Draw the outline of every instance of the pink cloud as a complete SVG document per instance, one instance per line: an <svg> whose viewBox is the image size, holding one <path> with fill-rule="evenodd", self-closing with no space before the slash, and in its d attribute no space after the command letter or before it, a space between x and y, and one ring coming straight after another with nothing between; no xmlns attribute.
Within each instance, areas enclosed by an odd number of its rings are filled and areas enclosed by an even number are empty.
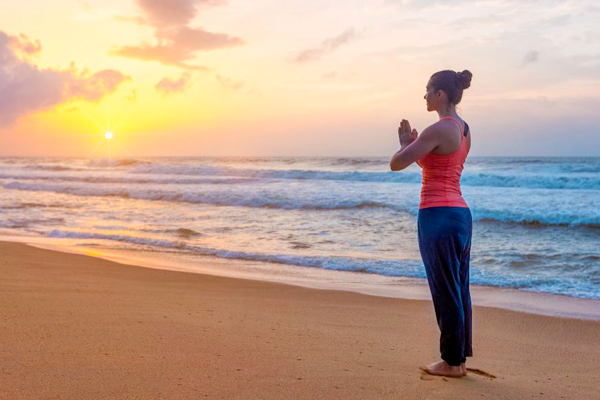
<svg viewBox="0 0 600 400"><path fill-rule="evenodd" d="M295 61L301 63L316 60L332 52L339 47L359 37L354 28L352 28L345 31L340 35L324 40L319 47L302 51L296 56Z"/></svg>
<svg viewBox="0 0 600 400"><path fill-rule="evenodd" d="M2 53L7 52L7 57L10 58L13 54L21 58L25 58L37 56L41 51L41 43L38 39L34 40L30 40L26 35L22 34L18 36L11 36L7 35L4 39L5 47L2 51ZM4 58L0 58L0 60L4 60Z"/></svg>
<svg viewBox="0 0 600 400"><path fill-rule="evenodd" d="M30 113L44 110L73 99L81 99L94 102L100 100L107 94L114 92L122 83L132 79L116 70L107 69L91 74L86 70L78 71L73 64L67 69L63 70L51 69L40 69L29 60L27 56L38 54L41 48L40 40L30 41L25 35L12 36L0 31L0 127L7 127L13 125L20 117Z"/></svg>
<svg viewBox="0 0 600 400"><path fill-rule="evenodd" d="M190 65L185 63L194 59L197 51L206 51L237 46L245 43L242 39L225 34L208 32L201 28L196 28L188 26L198 13L197 6L208 6L212 7L225 2L220 0L137 0L137 4L146 18L127 18L127 21L135 21L139 23L146 21L155 28L153 43L146 42L136 45L118 46L109 51L108 54L148 61L157 61L164 64L191 70L207 70L207 67Z"/></svg>
<svg viewBox="0 0 600 400"><path fill-rule="evenodd" d="M223 34L207 32L200 28L191 28L185 26L157 32L156 34L160 43L154 45L147 43L137 46L124 46L111 50L108 54L116 55L148 61L157 61L167 65L177 66L185 69L196 70L207 70L208 68L201 66L197 66L185 64L185 62L193 59L196 51L207 51L220 48L233 47L244 43L242 39Z"/></svg>
<svg viewBox="0 0 600 400"><path fill-rule="evenodd" d="M199 50L205 51L214 49L237 46L245 43L242 39L230 36L226 34L215 33L211 33L199 28L184 27L163 32L158 35L159 38L168 40L177 45L177 47L184 51L191 52Z"/></svg>
<svg viewBox="0 0 600 400"><path fill-rule="evenodd" d="M155 89L160 92L164 95L168 95L173 93L185 91L189 86L189 82L191 78L191 74L189 72L185 72L176 80L172 80L166 77L159 82L155 85Z"/></svg>
<svg viewBox="0 0 600 400"><path fill-rule="evenodd" d="M172 44L160 45L151 45L146 43L139 46L123 46L109 51L109 55L114 55L146 61L157 61L163 64L191 70L208 70L208 68L204 66L197 66L185 64L184 61L191 59L192 55L188 52L186 52Z"/></svg>
<svg viewBox="0 0 600 400"><path fill-rule="evenodd" d="M138 0L136 3L152 24L158 27L186 25L196 16L197 12L194 0L171 0L167 1L163 0Z"/></svg>
<svg viewBox="0 0 600 400"><path fill-rule="evenodd" d="M226 4L226 1L214 0L137 0L137 5L146 16L149 21L158 28L162 28L172 26L184 26L190 23L197 14L197 6L214 6Z"/></svg>

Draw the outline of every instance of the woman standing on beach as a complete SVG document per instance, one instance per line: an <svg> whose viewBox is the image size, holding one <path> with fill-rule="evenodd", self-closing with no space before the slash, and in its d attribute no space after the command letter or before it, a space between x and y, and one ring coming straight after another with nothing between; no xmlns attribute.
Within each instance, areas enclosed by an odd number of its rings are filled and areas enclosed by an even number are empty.
<svg viewBox="0 0 600 400"><path fill-rule="evenodd" d="M468 125L457 115L455 107L461 100L464 89L470 86L472 75L469 71L455 72L447 69L432 75L427 85L425 98L428 111L437 111L440 120L420 133L410 127L408 120L402 120L398 131L401 149L392 156L390 166L393 171L400 171L415 162L423 168L421 197L418 216L418 242L432 296L437 321L441 331L440 348L442 361L420 368L429 374L453 377L461 377L467 374L466 357L472 357L472 324L471 301L469 289L469 265L472 230L472 218L470 210L461 193L460 178L471 144L471 138Z"/></svg>

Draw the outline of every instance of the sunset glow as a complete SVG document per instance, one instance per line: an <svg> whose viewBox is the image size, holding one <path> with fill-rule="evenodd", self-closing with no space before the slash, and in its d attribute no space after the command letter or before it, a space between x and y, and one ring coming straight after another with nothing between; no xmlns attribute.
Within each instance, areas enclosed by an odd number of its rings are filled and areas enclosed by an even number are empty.
<svg viewBox="0 0 600 400"><path fill-rule="evenodd" d="M329 2L327 6L297 1L274 6L265 0L250 3L238 1L220 2L193 0L169 2L170 11L161 9L163 3L138 0L125 1L59 0L52 2L24 1L10 6L0 17L0 45L5 55L0 120L1 155L79 155L88 153L94 142L91 135L107 130L107 110L113 110L110 119L122 122L118 129L135 155L388 155L396 148L395 128L401 118L407 118L420 131L437 117L425 111L422 91L431 73L443 69L472 70L473 82L459 107L475 133L473 155L599 155L600 137L597 133L600 83L600 29L596 23L600 9L592 0L518 2L509 0L451 1L382 0ZM49 142L49 146L31 147L33 142ZM21 77L18 71L30 69L34 73ZM518 147L510 138L519 137ZM114 156L126 156L119 149Z"/></svg>

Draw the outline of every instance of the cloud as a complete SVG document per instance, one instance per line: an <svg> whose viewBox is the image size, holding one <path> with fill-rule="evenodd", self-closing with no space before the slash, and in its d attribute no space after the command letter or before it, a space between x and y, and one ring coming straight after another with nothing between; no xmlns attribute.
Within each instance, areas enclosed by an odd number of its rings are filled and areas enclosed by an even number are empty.
<svg viewBox="0 0 600 400"><path fill-rule="evenodd" d="M522 64L524 65L532 63L537 62L539 58L539 52L537 51L531 51L527 52L523 59Z"/></svg>
<svg viewBox="0 0 600 400"><path fill-rule="evenodd" d="M158 45L143 44L139 46L124 46L109 51L109 55L114 55L147 61L157 61L163 64L190 70L208 70L208 68L204 66L189 65L183 62L190 59L194 56L189 51L185 51L172 44Z"/></svg>
<svg viewBox="0 0 600 400"><path fill-rule="evenodd" d="M211 33L199 28L182 27L177 29L163 32L159 35L159 38L168 41L177 45L177 47L185 52L191 52L199 50L207 51L220 48L231 47L243 44L243 40L225 34L215 33Z"/></svg>
<svg viewBox="0 0 600 400"><path fill-rule="evenodd" d="M196 6L206 6L211 7L226 4L226 1L216 0L137 0L137 5L146 16L149 21L156 27L161 28L176 26L184 26L189 24L196 16L198 11Z"/></svg>
<svg viewBox="0 0 600 400"><path fill-rule="evenodd" d="M215 79L220 83L222 87L228 90L237 90L241 89L244 85L244 82L240 81L234 81L233 79L221 76L222 75L216 74Z"/></svg>
<svg viewBox="0 0 600 400"><path fill-rule="evenodd" d="M132 79L118 71L109 69L90 74L88 70L78 71L73 62L66 70L50 69L41 69L32 63L28 56L40 53L41 47L39 40L31 41L25 35L12 36L0 31L0 127L7 127L12 125L22 116L49 108L73 99L81 99L94 102L100 100L107 94L114 92L122 83Z"/></svg>
<svg viewBox="0 0 600 400"><path fill-rule="evenodd" d="M26 35L22 34L18 36L10 36L1 31L0 32L0 39L2 47L0 50L0 67L4 66L14 58L19 58L23 59L38 56L41 51L41 43L38 39L34 40L30 40Z"/></svg>
<svg viewBox="0 0 600 400"><path fill-rule="evenodd" d="M160 44L151 44L147 43L137 46L123 46L109 51L109 54L149 61L157 61L167 65L171 65L186 69L195 70L207 70L208 67L189 65L185 62L191 60L195 57L195 52L200 51L205 51L236 46L244 43L242 39L223 34L208 32L200 28L184 27L172 29L157 32L157 38Z"/></svg>
<svg viewBox="0 0 600 400"><path fill-rule="evenodd" d="M325 40L322 43L319 47L302 51L296 56L295 61L300 63L317 60L330 53L341 46L348 43L358 37L357 33L355 32L354 28L350 28L339 35Z"/></svg>
<svg viewBox="0 0 600 400"><path fill-rule="evenodd" d="M117 15L113 15L113 19L120 22L133 23L142 26L149 25L149 22L144 19L145 18L139 17L130 17Z"/></svg>
<svg viewBox="0 0 600 400"><path fill-rule="evenodd" d="M191 78L191 74L189 72L185 72L176 80L172 80L166 77L156 84L155 87L156 91L160 92L165 96L173 93L182 92L186 90L189 86L189 82Z"/></svg>
<svg viewBox="0 0 600 400"><path fill-rule="evenodd" d="M195 28L188 25L198 13L198 6L212 7L226 3L221 0L137 0L137 4L146 18L115 17L122 21L133 22L140 24L149 24L155 28L153 43L146 42L136 45L117 46L109 51L109 55L114 55L147 61L157 61L163 64L190 70L208 70L203 66L188 65L187 62L194 59L197 51L206 51L237 46L245 43L242 39L225 34L208 32L201 28Z"/></svg>
<svg viewBox="0 0 600 400"><path fill-rule="evenodd" d="M168 1L158 0L138 0L137 4L150 22L157 27L161 27L187 25L196 16L197 12L194 0L172 0Z"/></svg>

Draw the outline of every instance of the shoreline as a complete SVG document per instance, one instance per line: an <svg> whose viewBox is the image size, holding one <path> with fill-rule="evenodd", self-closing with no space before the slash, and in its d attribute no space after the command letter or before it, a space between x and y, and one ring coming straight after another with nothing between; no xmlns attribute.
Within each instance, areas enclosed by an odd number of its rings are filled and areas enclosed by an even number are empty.
<svg viewBox="0 0 600 400"><path fill-rule="evenodd" d="M319 290L268 282L171 271L120 264L94 257L47 250L19 243L1 241L0 246L0 305L3 309L4 328L0 334L0 380L5 398L22 399L70 397L96 399L105 398L228 398L237 399L320 398L343 399L380 398L489 398L501 399L532 398L593 398L600 388L596 374L600 348L600 322L535 315L474 305L474 357L468 359L469 375L457 380L426 375L417 367L437 360L439 335L431 302L372 296L337 290Z"/></svg>
<svg viewBox="0 0 600 400"><path fill-rule="evenodd" d="M22 243L44 249L74 254L88 255L123 264L157 269L278 283L316 289L345 291L381 297L431 301L431 296L425 279L401 277L392 277L374 274L363 274L355 272L319 269L285 264L283 272L280 264L264 262L222 258L214 256L196 256L192 261L174 257L169 259L165 253L157 259L154 254L133 250L121 250L53 243L44 238L0 234L0 240ZM497 308L538 315L590 320L600 320L600 300L577 298L561 295L536 292L502 287L476 285L470 284L473 305Z"/></svg>

